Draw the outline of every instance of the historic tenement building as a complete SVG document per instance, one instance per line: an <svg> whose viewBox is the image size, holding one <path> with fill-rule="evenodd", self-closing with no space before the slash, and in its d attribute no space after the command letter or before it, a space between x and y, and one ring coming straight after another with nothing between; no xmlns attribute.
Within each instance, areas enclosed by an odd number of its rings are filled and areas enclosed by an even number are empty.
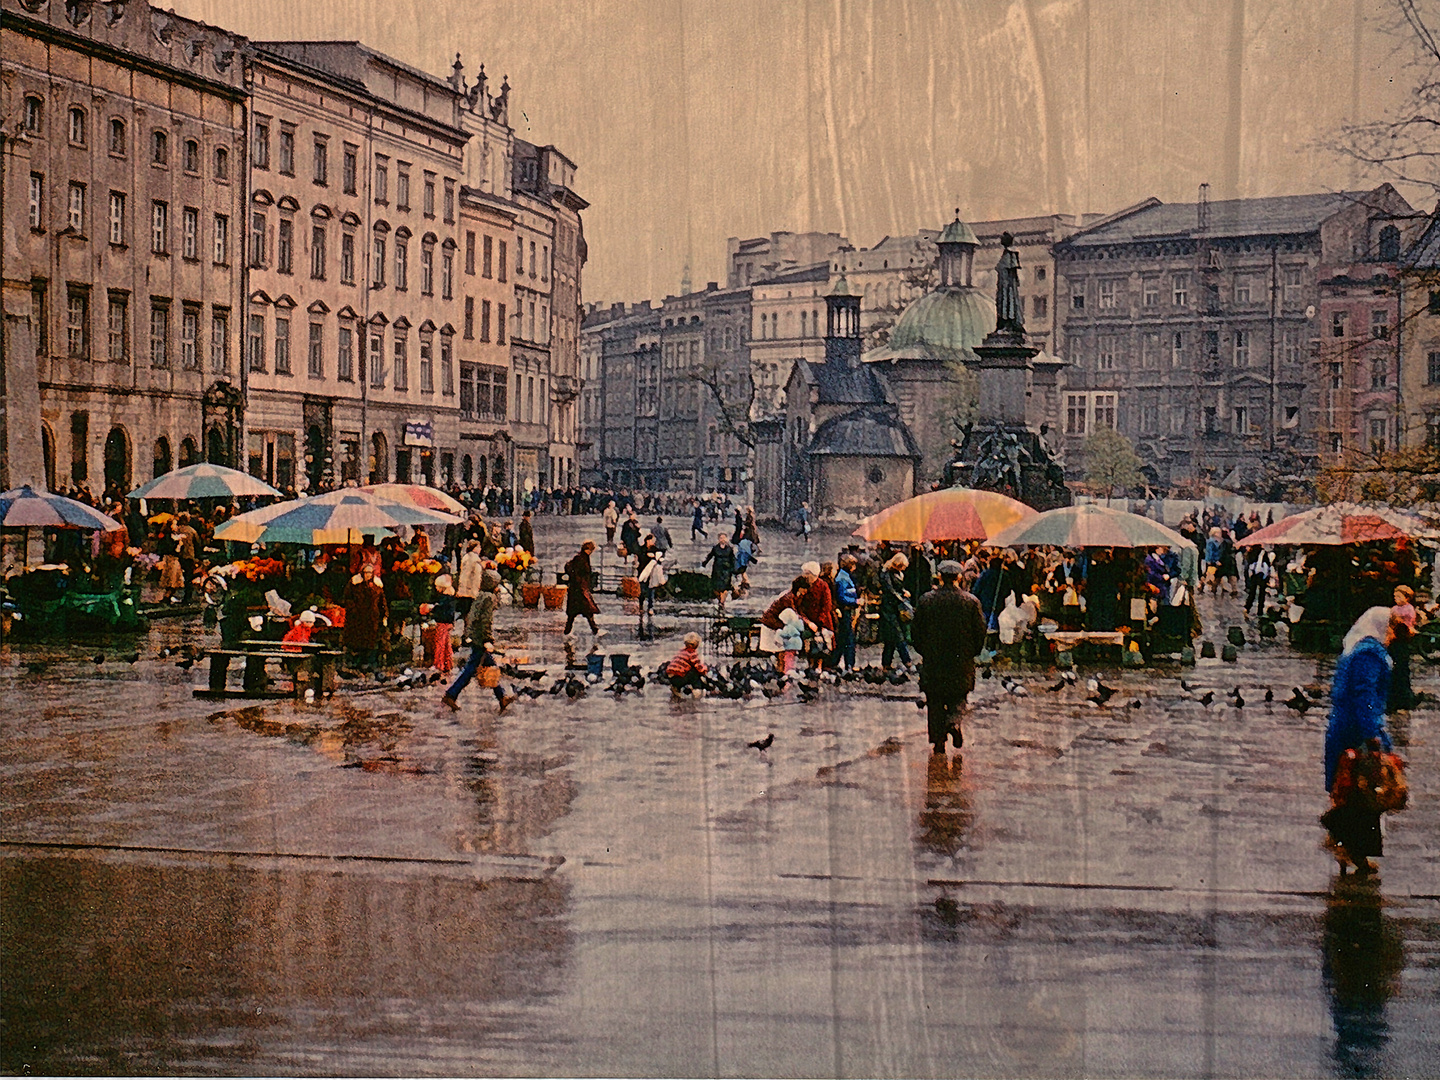
<svg viewBox="0 0 1440 1080"><path fill-rule="evenodd" d="M1101 426L1118 427L1137 447L1149 483L1156 488L1212 483L1242 488L1266 485L1270 471L1313 467L1330 433L1329 390L1333 376L1321 339L1319 279L1335 277L1331 268L1373 263L1379 256L1380 233L1395 217L1412 211L1392 187L1384 185L1371 191L1232 200L1189 204L1162 204L1154 199L1099 221L1055 245L1062 322L1064 369L1062 436L1074 474L1080 475L1084 437ZM1370 346L1352 352L1338 377L1353 388ZM1368 418L1371 398L1361 396L1360 407ZM1351 429L1354 415L1335 423Z"/></svg>
<svg viewBox="0 0 1440 1080"><path fill-rule="evenodd" d="M0 0L0 115L4 115L5 452L13 478L123 492L161 472L204 459L233 464L239 459L242 417L240 332L245 310L243 276L246 197L245 42L232 34L137 3L98 5L45 0Z"/></svg>
<svg viewBox="0 0 1440 1080"><path fill-rule="evenodd" d="M1400 262L1400 294L1396 324L1397 347L1400 357L1402 444L1408 446L1424 445L1440 448L1440 205L1436 206L1415 241L1402 255Z"/></svg>
<svg viewBox="0 0 1440 1080"><path fill-rule="evenodd" d="M703 295L702 302L705 343L698 376L700 397L697 424L699 435L699 489L735 495L746 495L751 456L747 441L754 441L747 422L754 394L749 349L752 297L749 288L721 289L712 286Z"/></svg>
<svg viewBox="0 0 1440 1080"><path fill-rule="evenodd" d="M659 400L661 380L660 338L661 328L660 311L647 301L628 306L619 303L591 313L586 319L581 335L592 343L586 351L598 355L597 393L593 399L589 438L596 443L596 473L589 478L597 484L634 488L663 486L658 453Z"/></svg>
<svg viewBox="0 0 1440 1080"><path fill-rule="evenodd" d="M774 417L784 409L783 393L795 361L802 359L817 361L824 359L824 296L828 289L831 275L828 262L818 263L785 271L749 285L751 293L752 327L750 338L751 375L755 390L751 416L757 420Z"/></svg>

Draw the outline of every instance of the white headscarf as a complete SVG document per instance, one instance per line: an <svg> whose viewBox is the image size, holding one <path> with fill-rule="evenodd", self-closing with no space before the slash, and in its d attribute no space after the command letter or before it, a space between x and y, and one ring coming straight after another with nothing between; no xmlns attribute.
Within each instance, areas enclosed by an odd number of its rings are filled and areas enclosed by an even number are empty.
<svg viewBox="0 0 1440 1080"><path fill-rule="evenodd" d="M1343 639L1343 653L1351 653L1359 643L1367 638L1373 638L1383 643L1388 634L1391 609L1383 606L1375 606L1365 611L1356 621Z"/></svg>

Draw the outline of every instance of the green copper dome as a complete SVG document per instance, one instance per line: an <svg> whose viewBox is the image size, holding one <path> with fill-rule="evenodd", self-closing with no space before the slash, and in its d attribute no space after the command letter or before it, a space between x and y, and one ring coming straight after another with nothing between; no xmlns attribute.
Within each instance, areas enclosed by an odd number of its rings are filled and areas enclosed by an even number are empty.
<svg viewBox="0 0 1440 1080"><path fill-rule="evenodd" d="M942 360L962 360L996 328L996 309L992 300L974 287L949 287L935 290L918 299L908 306L896 324L883 351L897 357L901 355Z"/></svg>
<svg viewBox="0 0 1440 1080"><path fill-rule="evenodd" d="M945 227L938 239L938 244L957 243L974 245L978 246L979 242L973 231L965 222L961 221L957 212L955 220Z"/></svg>

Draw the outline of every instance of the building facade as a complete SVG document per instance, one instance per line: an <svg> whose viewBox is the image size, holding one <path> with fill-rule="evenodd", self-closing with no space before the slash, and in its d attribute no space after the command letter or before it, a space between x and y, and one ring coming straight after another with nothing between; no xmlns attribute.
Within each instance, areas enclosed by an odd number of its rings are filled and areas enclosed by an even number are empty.
<svg viewBox="0 0 1440 1080"><path fill-rule="evenodd" d="M699 442L699 489L748 497L754 436L747 421L754 396L749 334L752 321L751 289L718 289L706 289L702 302L705 343L698 379L700 396L697 425Z"/></svg>
<svg viewBox="0 0 1440 1080"><path fill-rule="evenodd" d="M727 289L740 288L796 270L829 261L835 252L850 245L847 239L836 233L798 233L778 231L763 237L744 239L732 237L727 240Z"/></svg>
<svg viewBox="0 0 1440 1080"><path fill-rule="evenodd" d="M1400 263L1400 299L1397 322L1397 348L1400 358L1402 445L1440 448L1440 205L1436 207L1418 236L1403 254Z"/></svg>
<svg viewBox="0 0 1440 1080"><path fill-rule="evenodd" d="M751 376L755 391L752 418L761 420L778 415L784 408L784 390L796 359L818 361L824 358L824 297L830 282L829 263L822 262L784 272L750 285L752 318L750 341Z"/></svg>
<svg viewBox="0 0 1440 1080"><path fill-rule="evenodd" d="M4 0L0 5L0 108L8 119L4 142L4 224L6 455L15 478L118 495L175 466L205 460L236 464L243 418L239 337L244 306L243 225L246 205L244 39L140 4L64 4L56 0Z"/></svg>

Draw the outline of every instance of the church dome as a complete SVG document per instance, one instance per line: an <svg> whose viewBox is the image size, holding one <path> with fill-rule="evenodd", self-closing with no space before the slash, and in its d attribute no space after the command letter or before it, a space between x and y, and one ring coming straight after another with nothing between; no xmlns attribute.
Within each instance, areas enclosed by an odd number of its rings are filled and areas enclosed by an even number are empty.
<svg viewBox="0 0 1440 1080"><path fill-rule="evenodd" d="M996 328L996 309L993 301L976 287L952 286L937 289L919 298L907 307L891 332L887 345L877 352L885 352L888 358L920 358L953 361L961 361Z"/></svg>

